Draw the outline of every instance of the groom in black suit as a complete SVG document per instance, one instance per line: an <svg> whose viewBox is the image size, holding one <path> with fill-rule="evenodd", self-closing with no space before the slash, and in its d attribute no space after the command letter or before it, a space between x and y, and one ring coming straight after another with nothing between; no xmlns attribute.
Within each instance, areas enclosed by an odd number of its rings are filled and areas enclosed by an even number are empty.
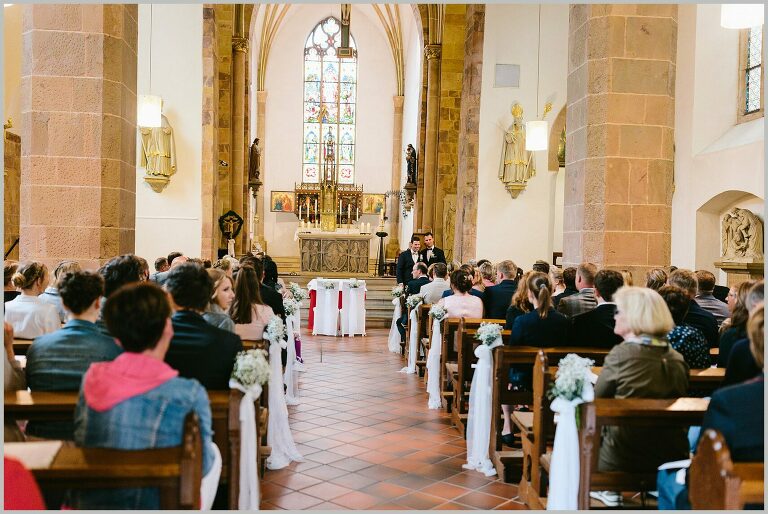
<svg viewBox="0 0 768 514"><path fill-rule="evenodd" d="M402 252L398 257L396 274L397 280L397 284L401 284L404 286L411 280L411 276L414 264L423 260L419 252L421 242L417 235L412 235L408 249Z"/></svg>
<svg viewBox="0 0 768 514"><path fill-rule="evenodd" d="M420 253L422 262L424 262L428 267L435 263L440 263L447 264L443 250L436 247L434 243L434 237L431 232L427 232L424 237L425 248Z"/></svg>

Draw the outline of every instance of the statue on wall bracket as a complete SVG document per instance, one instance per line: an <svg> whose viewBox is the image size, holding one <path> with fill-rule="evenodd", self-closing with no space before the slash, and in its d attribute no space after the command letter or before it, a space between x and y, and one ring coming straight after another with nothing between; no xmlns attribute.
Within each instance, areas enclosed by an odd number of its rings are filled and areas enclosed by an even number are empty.
<svg viewBox="0 0 768 514"><path fill-rule="evenodd" d="M744 280L753 279L761 279L764 275L764 228L763 221L755 214L749 210L733 207L722 217L721 230L722 256L713 264L727 273L727 285L731 287Z"/></svg>
<svg viewBox="0 0 768 514"><path fill-rule="evenodd" d="M417 185L417 155L415 150L412 144L408 144L406 150L407 178L407 184Z"/></svg>
<svg viewBox="0 0 768 514"><path fill-rule="evenodd" d="M519 103L515 103L512 108L513 123L505 130L502 143L502 150L501 161L498 175L513 199L518 197L521 192L526 188L528 182L536 173L535 164L532 152L526 150L526 140L525 125L523 121L523 109Z"/></svg>
<svg viewBox="0 0 768 514"><path fill-rule="evenodd" d="M253 196L255 197L262 183L260 180L260 165L261 149L259 143L259 138L255 138L250 147L249 156L248 186L252 191Z"/></svg>
<svg viewBox="0 0 768 514"><path fill-rule="evenodd" d="M140 166L146 169L144 179L156 193L161 193L170 181L170 177L176 173L176 154L173 130L165 115L161 115L161 127L139 127L141 142L141 157Z"/></svg>
<svg viewBox="0 0 768 514"><path fill-rule="evenodd" d="M228 255L235 258L235 239L239 234L243 225L243 221L242 217L232 210L219 217L219 226L220 230L227 240Z"/></svg>

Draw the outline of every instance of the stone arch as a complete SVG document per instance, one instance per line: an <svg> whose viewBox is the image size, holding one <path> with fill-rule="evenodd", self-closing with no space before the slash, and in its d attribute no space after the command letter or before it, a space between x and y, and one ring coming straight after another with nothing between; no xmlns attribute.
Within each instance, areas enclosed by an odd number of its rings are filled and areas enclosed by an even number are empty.
<svg viewBox="0 0 768 514"><path fill-rule="evenodd" d="M548 164L547 166L549 171L557 172L559 169L558 156L558 147L560 140L560 135L565 128L567 107L563 106L552 125L552 128L549 135L548 148Z"/></svg>

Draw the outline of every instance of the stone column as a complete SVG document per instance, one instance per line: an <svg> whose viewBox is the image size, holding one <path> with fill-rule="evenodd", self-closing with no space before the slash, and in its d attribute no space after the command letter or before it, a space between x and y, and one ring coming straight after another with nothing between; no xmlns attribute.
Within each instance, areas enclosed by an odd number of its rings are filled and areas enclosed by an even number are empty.
<svg viewBox="0 0 768 514"><path fill-rule="evenodd" d="M19 135L4 129L4 254L9 250L19 236L19 208L21 161L21 141ZM12 252L8 255L8 259L19 260L19 247L17 243Z"/></svg>
<svg viewBox="0 0 768 514"><path fill-rule="evenodd" d="M22 260L37 259L53 267L64 258L77 260L86 268L94 269L113 256L135 251L136 111L138 11L136 5L48 4L24 5L23 20L22 111L22 159L20 213L21 236L20 256Z"/></svg>
<svg viewBox="0 0 768 514"><path fill-rule="evenodd" d="M265 164L266 160L266 113L267 91L256 91L256 95L257 109L256 113L257 119L257 136L259 139L261 148L260 167L260 179L263 183L265 178L266 168ZM255 236L265 252L267 251L267 244L264 235L264 215L265 217L264 205L265 191L262 185L256 197L256 215L258 218L256 225Z"/></svg>
<svg viewBox="0 0 768 514"><path fill-rule="evenodd" d="M391 190L395 191L401 189L402 185L402 164L405 146L402 139L403 116L404 96L397 95L393 97L394 112L392 174L392 185ZM387 213L389 224L389 232L388 241L386 249L386 258L396 258L400 251L399 240L399 220L401 207L399 199L395 194L390 197L390 204L387 208Z"/></svg>
<svg viewBox="0 0 768 514"><path fill-rule="evenodd" d="M202 117L203 140L201 173L202 177L202 194L201 257L216 260L219 240L218 213L218 118L218 92L217 79L218 54L216 12L212 5L208 4L203 7L203 94Z"/></svg>
<svg viewBox="0 0 768 514"><path fill-rule="evenodd" d="M572 5L570 9L567 132L564 222L564 262L568 265L590 260L599 266L630 270L637 277L652 267L668 266L670 262L671 228L671 204L673 188L674 101L677 31L677 5L617 5Z"/></svg>
<svg viewBox="0 0 768 514"><path fill-rule="evenodd" d="M458 167L456 205L456 218L453 249L453 258L461 263L476 258L476 238L478 178L479 126L482 78L485 8L484 4L469 4L466 13L466 36L464 48L464 67L462 84L460 126L458 142Z"/></svg>
<svg viewBox="0 0 768 514"><path fill-rule="evenodd" d="M435 199L437 180L437 161L439 118L440 86L440 62L442 46L438 44L430 44L425 46L425 56L427 60L427 102L426 135L424 163L424 186L421 223L422 227L413 227L418 228L433 229L434 225Z"/></svg>
<svg viewBox="0 0 768 514"><path fill-rule="evenodd" d="M233 86L232 97L232 145L231 150L232 154L231 173L231 208L243 218L244 222L242 230L235 240L235 254L240 255L247 251L247 238L248 232L246 192L247 184L245 180L246 173L245 166L245 92L246 54L248 47L248 40L243 37L232 37L232 82ZM236 8L243 7L239 4Z"/></svg>

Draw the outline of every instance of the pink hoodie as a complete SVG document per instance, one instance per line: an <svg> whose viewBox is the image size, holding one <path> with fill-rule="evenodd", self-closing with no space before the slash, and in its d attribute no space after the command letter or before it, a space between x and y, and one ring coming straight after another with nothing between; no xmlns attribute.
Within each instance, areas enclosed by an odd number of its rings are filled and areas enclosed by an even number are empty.
<svg viewBox="0 0 768 514"><path fill-rule="evenodd" d="M89 407L98 412L103 412L126 400L151 390L178 376L178 372L162 361L142 354L128 352L124 352L112 361L93 363L85 373L83 390L86 403Z"/></svg>

